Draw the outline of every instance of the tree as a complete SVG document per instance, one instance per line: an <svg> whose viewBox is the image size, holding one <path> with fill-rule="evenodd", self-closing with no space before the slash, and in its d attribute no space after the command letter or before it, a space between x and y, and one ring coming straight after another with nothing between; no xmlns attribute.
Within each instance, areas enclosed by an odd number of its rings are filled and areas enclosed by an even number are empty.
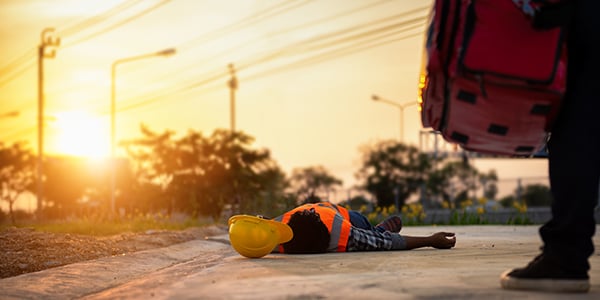
<svg viewBox="0 0 600 300"><path fill-rule="evenodd" d="M66 156L56 156L54 157L48 157L44 165L44 200L46 201L45 210L45 214L49 217L63 217L78 212L79 208L79 202L86 195L86 191L94 189L103 189L107 191L108 182L107 177L107 169L91 163L88 159ZM108 201L105 201L104 210L108 210Z"/></svg>
<svg viewBox="0 0 600 300"><path fill-rule="evenodd" d="M548 186L540 184L533 184L525 186L522 196L523 201L527 204L527 206L533 207L540 206L551 206L552 198L550 190Z"/></svg>
<svg viewBox="0 0 600 300"><path fill-rule="evenodd" d="M409 196L417 191L421 185L425 183L427 175L431 172L434 160L427 155L419 152L417 148L413 146L408 146L399 142L391 141L381 141L372 146L367 146L362 149L362 165L357 174L357 178L363 182L362 187L367 191L376 197L378 206L387 207L397 203L400 210Z"/></svg>
<svg viewBox="0 0 600 300"><path fill-rule="evenodd" d="M176 149L177 146L174 140L175 132L167 130L160 134L151 131L146 125L142 124L140 128L142 134L141 138L131 140L122 142L121 145L125 147L129 156L134 162L131 167L135 180L129 190L130 195L137 195L129 200L128 202L135 206L130 206L130 210L135 207L144 211L156 211L162 209L166 209L170 213L176 205L177 189L170 185L175 176L175 172L180 172L184 163ZM179 208L183 209L187 205L180 205Z"/></svg>
<svg viewBox="0 0 600 300"><path fill-rule="evenodd" d="M513 206L516 201L516 199L514 195L507 195L503 197L499 200L499 202L503 208L509 208L513 207Z"/></svg>
<svg viewBox="0 0 600 300"><path fill-rule="evenodd" d="M266 192L266 187L276 187L281 186L280 170L270 156L270 152L265 149L253 149L249 146L254 142L254 138L242 132L233 132L222 129L213 132L204 145L202 157L205 181L211 182L210 186L204 185L201 190L203 198L202 204L211 203L215 204L204 207L210 210L210 214L215 218L219 216L224 204L228 204L237 209L248 207Z"/></svg>
<svg viewBox="0 0 600 300"><path fill-rule="evenodd" d="M278 166L274 165L273 166L261 172L257 173L257 182L260 182L261 188L253 198L253 201L246 201L242 203L240 210L248 214L274 217L280 215L296 206L296 197L285 192L289 185L286 175Z"/></svg>
<svg viewBox="0 0 600 300"><path fill-rule="evenodd" d="M286 183L283 173L270 157L270 152L264 149L254 149L250 148L254 138L242 132L230 132L229 130L217 129L208 138L199 132L189 131L183 138L175 139L173 132L167 131L162 134L157 134L142 126L143 138L125 143L129 153L136 163L136 174L140 174L138 186L148 188L152 185L159 185L163 193L163 205L191 213L206 215L218 219L226 206L238 211L242 209L256 209L258 202L265 197L279 197Z"/></svg>
<svg viewBox="0 0 600 300"><path fill-rule="evenodd" d="M497 184L498 178L497 174L495 170L491 170L486 174L479 174L479 180L481 184L483 191L483 196L487 199L493 200L495 199L498 192L498 188Z"/></svg>
<svg viewBox="0 0 600 300"><path fill-rule="evenodd" d="M361 195L359 195L343 201L338 204L356 211L367 212L369 212L373 210L373 203L370 201L365 197Z"/></svg>
<svg viewBox="0 0 600 300"><path fill-rule="evenodd" d="M482 175L466 160L446 160L439 169L432 171L427 182L427 192L428 196L439 195L438 201L447 203L447 207L455 208L460 206L462 202L469 200L469 194L473 197L477 196L475 192L481 183L485 196L494 196L497 191L497 176L494 171L490 171L490 173Z"/></svg>
<svg viewBox="0 0 600 300"><path fill-rule="evenodd" d="M321 201L321 197L318 195L325 195L326 200L328 198L330 192L335 191L335 187L343 185L343 181L330 174L328 170L322 166L310 166L312 167L298 168L293 169L290 178L290 184L294 193L305 203L315 203Z"/></svg>
<svg viewBox="0 0 600 300"><path fill-rule="evenodd" d="M24 192L31 190L33 182L35 181L35 158L31 151L24 145L20 143L16 143L9 147L0 142L0 199L9 203L9 214L11 219L11 223L15 226L15 219L13 209L14 204Z"/></svg>

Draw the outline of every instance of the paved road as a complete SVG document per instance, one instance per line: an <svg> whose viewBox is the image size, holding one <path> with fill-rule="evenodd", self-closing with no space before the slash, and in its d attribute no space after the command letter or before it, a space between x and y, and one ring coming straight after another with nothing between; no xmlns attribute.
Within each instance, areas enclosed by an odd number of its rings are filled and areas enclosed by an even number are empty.
<svg viewBox="0 0 600 300"><path fill-rule="evenodd" d="M563 299L600 299L600 254L596 253L591 259L591 290L589 294L568 295L512 291L499 289L499 274L506 269L525 265L538 251L540 244L536 226L426 226L405 228L402 233L410 235L423 235L438 231L452 231L457 233L457 247L451 250L420 249L409 251L348 253L315 255L269 255L260 259L249 259L239 256L227 243L227 236L221 236L208 240L196 240L164 248L140 252L131 255L105 258L0 280L0 299L62 299L73 298L96 299L323 299L331 298L362 299ZM595 244L600 246L600 237L596 236Z"/></svg>

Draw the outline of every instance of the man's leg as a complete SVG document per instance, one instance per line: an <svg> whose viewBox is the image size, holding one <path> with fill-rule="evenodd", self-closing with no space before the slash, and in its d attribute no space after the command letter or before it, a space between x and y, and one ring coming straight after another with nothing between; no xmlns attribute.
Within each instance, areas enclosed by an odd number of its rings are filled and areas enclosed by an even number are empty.
<svg viewBox="0 0 600 300"><path fill-rule="evenodd" d="M574 20L574 25L569 32L569 61L567 94L561 113L553 130L549 146L550 155L549 162L549 171L551 188L554 201L552 205L552 219L539 230L544 243L544 255L559 260L562 268L578 273L587 273L589 269L588 257L595 251L592 240L595 230L594 209L598 203L598 190L600 182L600 122L597 117L600 112L600 90L598 86L600 78L600 21L595 13L600 9L600 2L593 0L579 0Z"/></svg>
<svg viewBox="0 0 600 300"><path fill-rule="evenodd" d="M383 221L375 226L372 226L368 219L360 213L356 211L349 210L350 221L353 226L363 229L370 230L376 230L380 232L390 231L391 232L399 233L402 227L402 222L400 216L391 216L387 218Z"/></svg>
<svg viewBox="0 0 600 300"><path fill-rule="evenodd" d="M365 216L360 213L356 211L349 210L349 215L351 224L354 226L362 229L371 230L373 229L373 227Z"/></svg>
<svg viewBox="0 0 600 300"><path fill-rule="evenodd" d="M525 268L513 270L502 275L501 283L504 288L557 291L585 292L589 289L588 260L594 249L592 240L595 230L594 209L598 202L598 190L600 182L600 123L597 116L600 111L600 91L598 87L600 80L600 18L594 15L600 8L600 0L581 0L576 3L576 14L573 18L574 22L569 29L569 60L567 93L559 116L553 129L549 145L549 171L551 188L553 197L552 212L552 219L539 229L544 244L543 253L535 259Z"/></svg>
<svg viewBox="0 0 600 300"><path fill-rule="evenodd" d="M375 229L381 232L387 231L395 233L399 233L401 231L402 227L402 220L399 216L395 215L392 215L387 218L375 226Z"/></svg>

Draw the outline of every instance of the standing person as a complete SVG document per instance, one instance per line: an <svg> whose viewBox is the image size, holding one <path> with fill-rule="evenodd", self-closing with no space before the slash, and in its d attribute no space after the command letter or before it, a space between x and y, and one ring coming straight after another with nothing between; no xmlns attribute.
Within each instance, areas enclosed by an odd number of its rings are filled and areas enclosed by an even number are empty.
<svg viewBox="0 0 600 300"><path fill-rule="evenodd" d="M503 288L563 292L587 292L590 288L588 272L590 268L589 258L594 251L593 238L595 231L594 208L598 204L600 175L600 122L598 118L600 111L600 18L597 14L600 10L600 0L571 0L568 4L573 6L573 14L570 20L567 32L568 63L566 95L560 113L552 130L549 146L549 176L553 199L552 208L552 218L540 228L539 232L543 242L542 252L524 268L510 270L501 275L501 284Z"/></svg>
<svg viewBox="0 0 600 300"><path fill-rule="evenodd" d="M396 250L408 250L423 247L432 247L440 249L448 249L455 246L456 240L454 233L440 232L427 236L408 236L399 234L402 226L401 219L396 215L373 227L364 216L359 213L328 202L319 202L300 206L274 219L288 225L293 230L293 238L288 242L281 244L275 251L294 254L365 251Z"/></svg>

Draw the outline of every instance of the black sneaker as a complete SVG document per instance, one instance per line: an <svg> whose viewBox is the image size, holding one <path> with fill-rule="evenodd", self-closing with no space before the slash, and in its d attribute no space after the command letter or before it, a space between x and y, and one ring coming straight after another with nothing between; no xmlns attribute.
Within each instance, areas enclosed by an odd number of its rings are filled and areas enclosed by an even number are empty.
<svg viewBox="0 0 600 300"><path fill-rule="evenodd" d="M590 288L589 277L586 272L582 273L573 273L562 270L557 264L540 254L524 268L515 269L504 272L501 276L500 281L502 288L506 289L521 290L530 290L552 292L577 293L583 293L588 292Z"/></svg>

